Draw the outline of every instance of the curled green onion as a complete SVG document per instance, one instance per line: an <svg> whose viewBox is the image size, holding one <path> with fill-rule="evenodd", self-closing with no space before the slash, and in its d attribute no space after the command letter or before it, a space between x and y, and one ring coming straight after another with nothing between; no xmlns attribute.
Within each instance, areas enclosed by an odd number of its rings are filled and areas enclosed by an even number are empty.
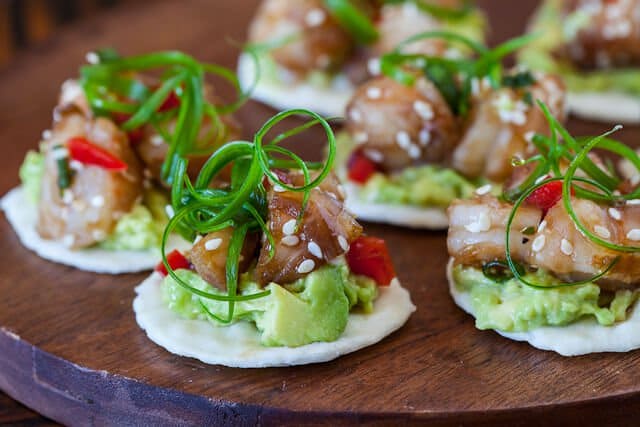
<svg viewBox="0 0 640 427"><path fill-rule="evenodd" d="M444 20L453 21L463 19L471 13L473 9L473 2L469 0L464 1L461 7L457 8L453 8L442 6L423 0L384 0L384 4L400 4L410 2L416 5L421 10L436 18Z"/></svg>
<svg viewBox="0 0 640 427"><path fill-rule="evenodd" d="M266 236L272 257L275 245L274 239L267 226L267 207L265 179L288 190L304 193L303 206L297 222L301 221L310 192L322 182L330 172L335 156L335 137L329 123L316 113L302 109L281 112L266 122L255 135L253 141L233 141L219 147L204 164L196 180L192 183L186 172L188 161L178 156L175 167L176 173L172 190L172 206L175 213L164 230L161 249L163 262L170 276L182 287L200 298L228 302L227 316L222 318L209 311L205 304L201 302L207 315L223 323L232 322L235 303L269 296L269 290L249 295L237 295L239 275L238 266L242 248L246 234L260 231ZM190 241L197 235L202 235L228 227L232 227L233 231L225 268L227 288L226 295L207 292L194 288L178 277L167 262L166 253L167 239L172 232L177 231ZM307 163L293 152L278 145L286 139L307 129L314 125L320 125L326 134L328 145L328 155L325 163ZM268 139L269 132L282 121L293 115L309 117L309 122ZM284 165L302 172L305 184L296 187L282 181L273 170ZM230 186L221 189L211 188L211 184L218 174L229 165L233 165ZM310 171L313 167L317 175L312 179Z"/></svg>
<svg viewBox="0 0 640 427"><path fill-rule="evenodd" d="M336 19L354 38L358 43L367 44L374 42L378 38L378 33L374 25L366 14L363 13L358 7L354 6L350 0L324 0L325 5L330 12Z"/></svg>

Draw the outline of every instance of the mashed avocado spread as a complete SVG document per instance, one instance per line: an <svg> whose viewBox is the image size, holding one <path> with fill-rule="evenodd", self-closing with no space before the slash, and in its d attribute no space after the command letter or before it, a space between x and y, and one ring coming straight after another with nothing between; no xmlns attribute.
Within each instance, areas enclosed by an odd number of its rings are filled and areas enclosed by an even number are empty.
<svg viewBox="0 0 640 427"><path fill-rule="evenodd" d="M603 92L610 91L627 93L633 95L640 95L640 69L609 69L589 71L580 71L567 62L554 57L553 51L570 39L583 27L591 24L589 16L579 11L573 13L563 20L560 14L560 0L545 0L540 7L531 29L538 36L518 54L521 63L532 69L558 74L562 76L570 92Z"/></svg>
<svg viewBox="0 0 640 427"><path fill-rule="evenodd" d="M372 312L373 302L377 296L377 287L374 281L365 277L352 275L345 264L338 265L327 265L288 285L282 286L271 282L266 288L272 292L264 298L236 303L234 314L234 321L244 320L253 322L261 335L261 343L266 346L281 346L296 347L315 342L324 341L328 342L337 340L346 327L350 310L356 308L366 312ZM213 325L224 326L206 313L202 306L204 304L210 312L224 318L227 314L227 303L201 298L184 289L168 275L162 283L162 295L169 308L183 317L189 319L209 320ZM196 273L190 270L178 270L175 274L194 288L212 293L222 293L206 282ZM257 284L251 280L250 273L246 273L241 276L239 283L240 293L246 295L260 291Z"/></svg>
<svg viewBox="0 0 640 427"><path fill-rule="evenodd" d="M613 297L607 299L601 292L600 287L593 283L550 289L539 289L524 285L514 278L502 283L498 283L486 277L479 268L456 266L453 270L453 277L457 290L470 294L477 329L494 329L507 332L520 332L543 326L563 326L583 318L594 318L600 325L610 326L617 322L626 320L629 308L633 305L638 297L638 293L627 290L617 291ZM561 282L547 273L540 271L528 274L529 281L552 286Z"/></svg>
<svg viewBox="0 0 640 427"><path fill-rule="evenodd" d="M167 220L164 208L168 202L165 196L157 190L145 190L143 204L137 205L117 222L113 232L102 242L97 246L110 250L146 250L159 248L162 234ZM39 202L41 183L44 171L44 154L34 151L29 151L26 156L20 168L19 173L25 195L29 203L35 205Z"/></svg>

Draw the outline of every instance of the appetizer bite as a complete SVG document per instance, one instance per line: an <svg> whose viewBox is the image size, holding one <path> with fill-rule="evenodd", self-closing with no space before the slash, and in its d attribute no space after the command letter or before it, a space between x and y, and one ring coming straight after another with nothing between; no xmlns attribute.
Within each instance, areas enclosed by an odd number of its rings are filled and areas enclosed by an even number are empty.
<svg viewBox="0 0 640 427"><path fill-rule="evenodd" d="M253 142L237 141L226 144L212 155L193 182L187 176L175 181L172 202L175 213L164 232L165 240L175 229L194 242L189 251L167 253L164 244L162 261L152 275L136 289L137 295L133 304L137 322L151 340L175 354L197 358L203 362L238 367L284 366L326 361L375 343L403 325L415 309L406 290L399 285L384 241L363 234L362 228L344 207L341 189L331 169L335 148L335 141L330 126L315 113L304 110L291 110L276 115L257 133ZM324 164L308 163L278 143L318 122L322 125L329 142L329 160ZM310 116L313 121L266 141L266 134L284 118L294 114ZM187 161L181 158L177 166L185 171ZM231 166L231 176L221 176L221 171Z"/></svg>
<svg viewBox="0 0 640 427"><path fill-rule="evenodd" d="M328 116L342 116L344 108L356 85L379 73L379 56L390 51L402 40L425 31L446 30L461 34L478 41L483 41L486 24L484 15L467 0L263 0L249 29L249 50L239 59L238 74L243 86L247 87L257 78L258 83L251 97L279 109L294 108L307 108ZM466 50L442 40L431 39L412 45L410 51L445 57L456 57L466 54ZM252 59L251 55L257 56L257 61Z"/></svg>
<svg viewBox="0 0 640 427"><path fill-rule="evenodd" d="M181 171L176 170L176 156L189 157L196 170L216 147L239 133L239 128L229 113L235 106L223 106L203 79L206 72L220 75L237 86L232 73L212 64L203 64L180 52L163 52L131 57L121 57L111 50L88 54L91 64L81 67L79 80L66 80L54 111L52 129L44 131L39 150L29 152L20 170L22 185L3 197L2 204L8 219L24 245L46 259L94 272L119 273L152 269L157 260L163 231L170 208L167 188ZM171 246L187 244L176 235L171 238Z"/></svg>
<svg viewBox="0 0 640 427"><path fill-rule="evenodd" d="M484 195L468 200L456 200L449 208L450 226L448 236L450 291L456 303L476 318L476 328L492 329L509 338L528 342L537 348L555 351L566 356L598 352L621 352L640 348L640 312L637 307L640 273L636 268L640 259L640 186L622 178L592 151L595 147L609 155L622 155L640 172L640 157L624 144L609 138L608 134L591 138L573 138L551 115L547 114L553 130L552 137L534 136L533 141L540 152L521 165L502 196Z"/></svg>
<svg viewBox="0 0 640 427"><path fill-rule="evenodd" d="M561 74L568 87L568 109L577 116L598 121L640 123L640 21L640 0L544 0L530 25L530 30L539 36L520 54L520 62L531 68Z"/></svg>
<svg viewBox="0 0 640 427"><path fill-rule="evenodd" d="M446 208L454 199L471 197L475 193L499 192L501 183L511 174L513 157L527 158L534 150L529 138L536 132L546 132L544 114L534 105L535 99L548 103L554 116L564 118L564 88L561 81L555 76L518 69L502 72L501 58L526 43L528 38L514 39L492 50L454 33L430 32L408 39L394 51L381 57L381 68L384 75L370 80L357 88L346 109L346 130L338 135L338 173L347 191L347 206L359 219L419 228L440 229L448 227ZM403 47L424 40L445 40L462 45L475 52L477 57L449 59L420 54L402 54Z"/></svg>

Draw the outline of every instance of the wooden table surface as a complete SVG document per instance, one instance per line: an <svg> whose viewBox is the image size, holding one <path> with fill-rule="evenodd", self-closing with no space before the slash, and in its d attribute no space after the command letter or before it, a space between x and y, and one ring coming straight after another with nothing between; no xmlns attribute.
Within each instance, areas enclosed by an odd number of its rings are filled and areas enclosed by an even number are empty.
<svg viewBox="0 0 640 427"><path fill-rule="evenodd" d="M0 389L29 406L61 422L86 424L125 423L136 415L137 421L157 425L177 422L254 424L364 422L382 424L400 420L407 423L430 421L434 424L515 425L558 424L579 418L584 425L621 422L640 413L640 352L593 355L569 359L501 338L493 332L475 330L472 319L457 308L448 295L444 269L447 258L444 233L412 231L368 224L367 230L388 240L399 276L419 308L404 328L375 346L328 363L294 368L243 370L208 365L172 355L150 342L136 326L131 306L134 287L145 275L108 276L85 273L42 260L22 247L5 220L0 220L0 252L3 256L4 275L0 283ZM87 50L112 45L129 54L161 49L182 49L201 59L234 66L237 52L229 40L241 41L257 0L187 0L161 2L146 10L142 4L114 10L71 27L45 45L22 54L14 64L0 74L0 140L5 150L0 158L0 195L18 183L17 170L26 149L36 146L41 131L48 128L60 83L75 73ZM483 0L479 2L490 11L493 42L520 34L536 1ZM0 394L0 423L50 425L47 421ZM248 137L273 111L252 102L238 113ZM600 133L606 126L573 120L569 128L581 134ZM629 126L617 136L628 142L637 140L640 130ZM318 143L310 138L302 152L317 156Z"/></svg>

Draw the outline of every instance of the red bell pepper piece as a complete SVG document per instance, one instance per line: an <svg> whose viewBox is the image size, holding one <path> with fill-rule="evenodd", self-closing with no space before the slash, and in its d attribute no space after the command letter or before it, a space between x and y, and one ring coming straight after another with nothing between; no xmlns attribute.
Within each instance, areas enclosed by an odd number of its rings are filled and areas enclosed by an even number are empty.
<svg viewBox="0 0 640 427"><path fill-rule="evenodd" d="M369 277L376 281L380 286L388 286L396 274L388 249L384 240L374 237L366 236L362 236L350 244L350 248L346 255L347 262L352 272L356 274Z"/></svg>
<svg viewBox="0 0 640 427"><path fill-rule="evenodd" d="M184 256L184 255L177 250L175 250L166 255L168 263L172 270L185 269L191 269L191 264ZM168 276L168 272L163 262L161 260L156 266L154 270L159 273L164 277Z"/></svg>
<svg viewBox="0 0 640 427"><path fill-rule="evenodd" d="M374 173L378 171L378 165L364 155L364 154L360 149L351 154L347 164L348 172L348 178L352 181L362 184L366 183Z"/></svg>
<svg viewBox="0 0 640 427"><path fill-rule="evenodd" d="M73 137L67 143L70 158L84 164L97 166L112 171L123 171L129 167L125 162L99 146L93 144L84 137Z"/></svg>
<svg viewBox="0 0 640 427"><path fill-rule="evenodd" d="M536 189L526 198L526 202L529 204L537 207L545 213L559 201L562 197L563 181L552 181ZM571 189L571 195L575 193L573 189Z"/></svg>

